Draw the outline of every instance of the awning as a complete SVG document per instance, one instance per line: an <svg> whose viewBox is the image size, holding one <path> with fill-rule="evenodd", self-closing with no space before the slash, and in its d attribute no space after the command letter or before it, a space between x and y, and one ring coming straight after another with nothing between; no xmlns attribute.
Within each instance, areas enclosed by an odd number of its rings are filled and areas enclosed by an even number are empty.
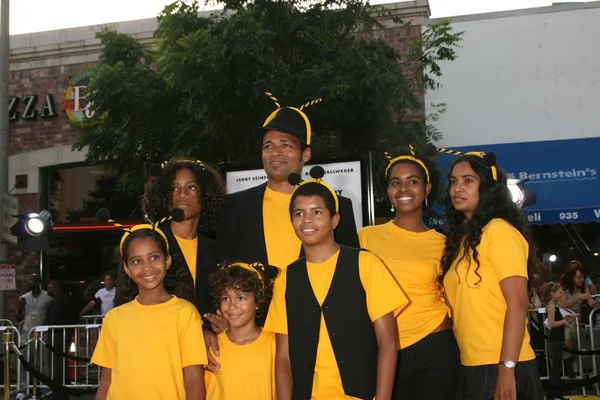
<svg viewBox="0 0 600 400"><path fill-rule="evenodd" d="M598 176L600 169L600 137L593 138L487 145L451 148L463 152L473 151L496 152L498 164L512 179L528 179L525 185L536 194L536 204L526 207L525 211L531 224L535 225L586 222L600 222L600 180ZM456 160L455 156L443 153L438 155L437 164L444 173L444 183L449 166ZM441 221L431 220L431 226L437 226Z"/></svg>

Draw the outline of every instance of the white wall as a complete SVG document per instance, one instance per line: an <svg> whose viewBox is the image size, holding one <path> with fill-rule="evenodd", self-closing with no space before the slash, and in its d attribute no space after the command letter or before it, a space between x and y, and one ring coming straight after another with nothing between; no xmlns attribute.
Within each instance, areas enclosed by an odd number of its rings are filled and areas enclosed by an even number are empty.
<svg viewBox="0 0 600 400"><path fill-rule="evenodd" d="M447 103L447 110L435 124L445 137L439 144L449 147L455 146L596 137L600 134L600 1L581 4L567 4L537 9L469 16L455 19L453 25L454 31L466 31L456 61L442 64L442 88L429 92L425 98L427 107L432 103Z"/></svg>

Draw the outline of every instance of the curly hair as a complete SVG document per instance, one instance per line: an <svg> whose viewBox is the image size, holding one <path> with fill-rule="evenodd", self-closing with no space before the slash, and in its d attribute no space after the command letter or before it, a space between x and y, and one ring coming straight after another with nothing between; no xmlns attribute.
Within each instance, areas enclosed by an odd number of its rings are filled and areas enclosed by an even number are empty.
<svg viewBox="0 0 600 400"><path fill-rule="evenodd" d="M456 259L466 259L469 263L473 259L477 265L474 272L479 279L476 285L480 284L481 278L478 272L480 265L478 247L480 243L483 229L492 219L497 218L503 219L512 225L525 239L529 246L527 266L528 277L533 277L533 272L537 264L537 248L532 240L525 215L512 200L507 184L507 176L497 167L497 181L493 179L491 169L482 163L480 158L474 155L463 155L452 165L448 178L448 190L445 202L445 209L447 220L447 230L445 248L441 262L442 272L438 278L439 287L443 286L443 279ZM449 194L450 186L450 176L454 167L460 162L467 162L480 179L479 192L479 203L471 219L469 221L464 214L454 208ZM531 280L528 278L528 287L531 288Z"/></svg>
<svg viewBox="0 0 600 400"><path fill-rule="evenodd" d="M575 275L579 272L585 277L585 273L582 267L577 266L569 269L560 277L559 281L562 286L564 290L569 291L569 293L574 294L577 290L575 279ZM582 293L587 289L587 285L584 280L581 287Z"/></svg>
<svg viewBox="0 0 600 400"><path fill-rule="evenodd" d="M418 168L421 178L425 185L430 182L431 188L430 193L425 197L430 199L427 204L428 205L422 204L423 210L433 207L434 202L437 198L440 184L441 175L434 162L430 158L418 154L414 155L407 151L402 151L394 157L405 156L412 156L422 161L425 165L429 173L429 182L427 182L427 174L423 167L418 163L409 159L403 159L396 161L389 166L387 175L384 171L388 168L388 164L384 164L382 173L383 179L382 185L386 193L389 186L390 180L389 172L391 172L396 165L403 164L409 164L414 165ZM386 196L387 200L389 204L389 197Z"/></svg>
<svg viewBox="0 0 600 400"><path fill-rule="evenodd" d="M266 314L272 295L272 281L266 278L264 274L258 269L256 273L235 265L237 263L229 263L220 266L218 271L213 274L210 279L210 293L218 310L220 307L220 298L224 291L231 288L243 292L253 293L257 309L255 319L263 319ZM257 274L261 274L263 280L261 280Z"/></svg>
<svg viewBox="0 0 600 400"><path fill-rule="evenodd" d="M298 196L317 196L323 199L326 207L330 213L332 217L336 214L335 199L333 195L328 188L321 184L314 182L309 182L302 185L295 190L291 198L289 208L289 213L291 218L293 216L294 202Z"/></svg>
<svg viewBox="0 0 600 400"><path fill-rule="evenodd" d="M193 302L195 293L192 277L182 257L178 255L173 255L171 266L167 271L163 284L164 287L167 292L180 298ZM142 229L134 231L128 235L123 244L123 252L122 256L124 264L120 267L123 268L126 263L129 255L129 246L137 239L143 239L147 238L151 239L159 246L160 250L164 257L168 256L167 248L167 244L162 236L154 230L148 229ZM129 276L124 272L122 278L120 296L127 302L132 300L139 294L139 290L137 286Z"/></svg>
<svg viewBox="0 0 600 400"><path fill-rule="evenodd" d="M146 184L142 200L142 209L151 221L155 222L168 215L172 205L172 192L173 182L178 171L186 168L193 173L200 186L200 197L199 201L202 208L199 225L199 229L203 232L214 232L217 226L221 209L226 197L226 186L220 174L212 167L208 165L202 167L196 163L187 161L175 161L167 164L160 175L149 179Z"/></svg>

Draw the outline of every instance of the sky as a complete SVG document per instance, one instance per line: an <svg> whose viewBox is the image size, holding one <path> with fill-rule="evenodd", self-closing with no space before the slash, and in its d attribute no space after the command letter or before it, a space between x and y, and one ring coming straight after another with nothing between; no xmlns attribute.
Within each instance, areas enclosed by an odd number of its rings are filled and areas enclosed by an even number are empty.
<svg viewBox="0 0 600 400"><path fill-rule="evenodd" d="M155 17L165 6L175 0L10 0L10 35L60 29L114 22L125 21ZM432 18L481 13L535 7L548 6L552 4L552 0L429 0ZM373 4L391 3L395 0L372 0ZM555 0L559 2L570 2L563 0Z"/></svg>

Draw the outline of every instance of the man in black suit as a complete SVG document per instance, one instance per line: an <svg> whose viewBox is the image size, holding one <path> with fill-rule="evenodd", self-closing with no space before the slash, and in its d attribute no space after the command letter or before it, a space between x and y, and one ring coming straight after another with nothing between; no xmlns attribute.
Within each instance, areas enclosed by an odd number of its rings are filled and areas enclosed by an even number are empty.
<svg viewBox="0 0 600 400"><path fill-rule="evenodd" d="M277 110L275 115L268 118L263 127L257 128L262 140L262 158L263 166L268 178L267 182L252 188L228 195L220 219L216 241L216 260L221 261L225 260L251 262L257 261L275 266L283 270L301 255L301 243L294 233L289 216L289 201L295 188L287 182L288 176L293 172L301 174L303 165L311 159L310 136L310 124L304 113L291 107L284 107ZM346 246L359 247L351 200L340 196L340 224L335 232L337 242Z"/></svg>
<svg viewBox="0 0 600 400"><path fill-rule="evenodd" d="M291 197L295 187L288 183L288 176L294 172L302 175L303 165L311 159L311 141L312 133L309 119L303 110L308 106L322 102L322 98L311 101L300 107L281 107L273 95L265 90L266 94L275 102L277 108L254 133L262 144L262 163L268 179L266 183L240 192L229 194L221 213L216 237L215 257L218 262L227 261L257 262L278 267L282 272L301 255L301 242L296 235L290 220L289 207ZM340 196L340 222L335 232L336 241L340 244L352 247L359 247L357 232L351 200ZM213 330L218 331L226 327L226 321L219 315L207 314L206 318L212 323ZM217 372L218 364L209 353L209 370ZM213 350L218 350L218 345L209 332L207 342Z"/></svg>

